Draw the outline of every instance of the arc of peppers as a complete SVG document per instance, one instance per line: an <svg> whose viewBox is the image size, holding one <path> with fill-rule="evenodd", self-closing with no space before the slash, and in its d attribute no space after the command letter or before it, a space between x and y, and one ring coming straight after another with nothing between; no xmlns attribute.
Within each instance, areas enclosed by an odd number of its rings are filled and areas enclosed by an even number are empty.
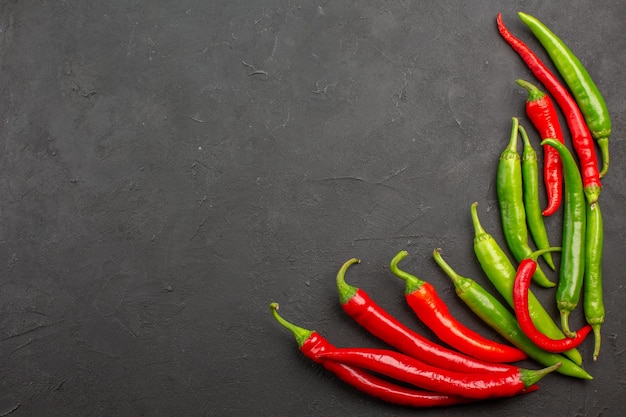
<svg viewBox="0 0 626 417"><path fill-rule="evenodd" d="M540 132L545 160L544 173L549 205L541 213L537 197L526 191L538 191L537 182L525 174L524 163L521 169L522 181L518 181L517 133L521 133L524 143L523 162L536 163L536 155L522 126L513 117L513 131L508 146L501 155L497 183L504 233L511 252L520 263L514 276L512 301L508 293L511 264L491 236L482 229L476 215L476 202L472 206L472 219L475 230L474 249L482 268L507 301L513 305L517 319L500 303L473 280L459 275L445 262L437 249L432 256L453 281L457 294L477 315L519 349L485 339L456 321L430 284L398 268L397 263L408 255L403 250L393 258L390 265L392 272L406 282L405 298L419 318L443 341L471 356L466 356L437 345L406 328L377 305L361 289L348 285L343 278L348 267L358 261L355 257L344 264L337 275L337 285L343 309L371 333L416 356L385 349L337 348L316 332L293 325L277 314L278 303L270 303L272 314L279 323L291 331L304 355L363 392L392 403L421 407L457 404L485 398L515 395L536 390L536 382L552 371L585 379L593 378L580 367L580 354L574 349L592 331L595 338L593 360L598 358L601 340L600 327L604 320L601 265L603 244L603 223L598 200L602 188L600 181L609 168L608 140L612 128L606 104L597 87L580 61L560 38L533 16L520 12L518 16L530 29L544 47L573 94L574 99L550 71L526 45L510 33L503 23L501 13L497 15L498 31L553 96L564 111L581 166L580 170L564 143L550 97L526 80L516 80L528 93L526 112ZM550 248L545 227L536 234L537 212L547 217L558 209L562 199L565 203L560 277L556 296L563 332L567 337L558 340L545 335L538 327L544 327L552 337L557 334L546 321L542 309L528 288L532 277L541 286L554 287L537 264L537 257L542 255L553 270L550 252L561 248ZM501 348L509 348L508 355L518 355L502 362L514 361L530 357L547 366L537 371L491 363ZM583 285L586 324L576 333L569 329L568 316L578 304ZM519 219L526 219L538 251L531 250ZM424 391L399 385L378 377L368 371L380 374L430 390ZM602 153L603 165L600 171L590 136L596 139ZM417 357L424 353L435 365L423 362ZM519 200L518 183L523 183L523 204ZM565 186L565 193L561 192L561 181ZM528 207L535 207L531 217Z"/></svg>

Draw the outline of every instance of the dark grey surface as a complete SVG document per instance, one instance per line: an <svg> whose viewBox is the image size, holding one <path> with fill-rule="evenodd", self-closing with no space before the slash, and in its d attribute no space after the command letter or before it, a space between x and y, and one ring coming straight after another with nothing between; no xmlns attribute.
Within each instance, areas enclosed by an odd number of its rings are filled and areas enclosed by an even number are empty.
<svg viewBox="0 0 626 417"><path fill-rule="evenodd" d="M624 161L626 16L624 2L463 2L361 1L357 2L112 0L106 1L3 1L0 5L0 266L0 416L447 416L496 415L519 416L626 416L624 276L626 174ZM403 283L388 273L388 260L402 248L411 252L403 267L434 284L460 320L487 335L496 337L463 306L429 255L436 246L459 272L488 285L473 256L469 205L478 200L482 224L501 241L494 184L496 163L508 137L512 115L532 130L524 114L525 93L513 82L519 77L535 80L496 31L495 16L500 10L512 32L537 47L515 14L521 9L549 24L579 55L603 92L613 118L612 163L601 198L606 225L605 276L607 319L600 359L592 363L590 341L581 348L592 382L550 374L537 392L522 397L442 409L417 411L380 402L357 392L299 354L294 339L269 316L268 303L278 301L285 319L320 332L342 346L381 346L341 312L333 280L339 265L353 256L363 260L348 272L348 281L368 291L383 306L417 331L432 337L407 309L402 297ZM552 238L559 240L559 217L546 221ZM537 290L551 311L553 291ZM582 311L575 311L573 323L582 324Z"/></svg>

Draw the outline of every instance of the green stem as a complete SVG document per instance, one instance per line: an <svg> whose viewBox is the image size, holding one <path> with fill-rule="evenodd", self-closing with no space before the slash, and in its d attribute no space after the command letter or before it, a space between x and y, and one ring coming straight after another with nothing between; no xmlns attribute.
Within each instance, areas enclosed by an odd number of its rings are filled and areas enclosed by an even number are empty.
<svg viewBox="0 0 626 417"><path fill-rule="evenodd" d="M393 274L400 278L404 280L406 284L405 290L405 294L410 294L420 289L425 282L421 280L415 276L407 272L402 270L398 267L398 263L402 260L408 256L408 252L404 250L401 251L393 257L390 263L390 269Z"/></svg>
<svg viewBox="0 0 626 417"><path fill-rule="evenodd" d="M516 83L528 91L528 96L527 101L531 101L531 102L539 100L543 98L546 94L537 87L529 82L522 79L516 79Z"/></svg>
<svg viewBox="0 0 626 417"><path fill-rule="evenodd" d="M438 265L449 277L452 281L456 289L460 289L464 286L464 282L468 280L467 278L460 275L445 261L441 255L441 248L438 248L433 251L433 257L435 261Z"/></svg>
<svg viewBox="0 0 626 417"><path fill-rule="evenodd" d="M560 319L561 317L561 326L564 334L569 337L575 337L576 333L570 330L569 325L569 316L571 311L575 307L563 307L564 304L561 304Z"/></svg>
<svg viewBox="0 0 626 417"><path fill-rule="evenodd" d="M510 137L510 141L504 151L507 158L512 158L517 159L519 158L519 154L517 149L518 139L519 122L518 118L514 117L512 119L512 129Z"/></svg>
<svg viewBox="0 0 626 417"><path fill-rule="evenodd" d="M355 295L358 290L359 289L346 283L345 279L345 275L348 268L352 265L360 262L360 260L356 258L352 258L347 261L342 265L337 274L336 279L337 286L340 300L341 304L345 304Z"/></svg>
<svg viewBox="0 0 626 417"><path fill-rule="evenodd" d="M482 226L478 217L477 208L478 202L474 202L471 206L471 213L472 223L474 228L475 236L474 238L479 241L485 238L492 238L485 230Z"/></svg>
<svg viewBox="0 0 626 417"><path fill-rule="evenodd" d="M594 334L594 343L593 360L596 361L599 355L601 342L601 324L591 324L592 329Z"/></svg>
<svg viewBox="0 0 626 417"><path fill-rule="evenodd" d="M600 178L603 178L606 174L608 170L609 166L609 158L608 141L608 137L606 138L597 139L598 145L601 151L602 162L602 166L601 170L599 174Z"/></svg>
<svg viewBox="0 0 626 417"><path fill-rule="evenodd" d="M313 331L295 325L287 321L280 316L277 311L279 308L279 304L273 301L270 305L270 309L275 319L283 326L292 332L300 348L304 343L313 333Z"/></svg>
<svg viewBox="0 0 626 417"><path fill-rule="evenodd" d="M560 368L561 364L560 362L550 366L549 366L539 370L520 369L520 377L526 388L536 383L548 374Z"/></svg>
<svg viewBox="0 0 626 417"><path fill-rule="evenodd" d="M546 253L550 252L561 251L563 247L557 246L555 247L550 247L537 250L531 253L528 257L528 258L536 260L539 256L541 256Z"/></svg>

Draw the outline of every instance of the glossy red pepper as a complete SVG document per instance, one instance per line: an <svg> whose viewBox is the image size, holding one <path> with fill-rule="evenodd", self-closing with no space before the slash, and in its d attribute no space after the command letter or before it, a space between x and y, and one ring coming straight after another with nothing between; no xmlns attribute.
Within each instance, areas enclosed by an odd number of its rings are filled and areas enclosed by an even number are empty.
<svg viewBox="0 0 626 417"><path fill-rule="evenodd" d="M301 351L306 357L321 365L326 369L336 375L342 380L359 390L369 395L391 403L414 407L427 407L444 406L470 402L471 400L463 397L427 391L413 389L393 383L373 375L361 369L337 362L321 359L320 354L336 349L329 341L316 332L296 326L280 317L277 312L278 303L270 303L272 313L278 322L293 333Z"/></svg>
<svg viewBox="0 0 626 417"><path fill-rule="evenodd" d="M437 344L413 331L400 322L369 297L365 291L345 283L345 274L350 265L360 262L356 257L345 262L338 271L336 280L342 309L359 324L373 335L406 354L421 360L431 365L460 372L472 373L481 372L506 372L516 367L508 364L489 363L460 353Z"/></svg>
<svg viewBox="0 0 626 417"><path fill-rule="evenodd" d="M576 101L560 81L527 45L510 33L502 21L501 13L497 14L497 23L499 32L503 38L518 54L531 71L554 98L562 110L567 122L572 138L572 142L579 159L585 195L590 205L598 200L602 188L594 140Z"/></svg>
<svg viewBox="0 0 626 417"><path fill-rule="evenodd" d="M531 122L538 132L541 140L549 138L554 138L564 144L564 136L559 122L557 109L549 95L542 91L534 85L524 80L518 79L517 84L528 90L528 95L525 106L527 115ZM543 174L545 187L547 195L547 207L541 212L545 216L549 216L555 213L561 204L563 192L563 177L561 160L558 152L552 147L548 145L544 145Z"/></svg>
<svg viewBox="0 0 626 417"><path fill-rule="evenodd" d="M532 256L521 261L518 267L515 279L513 292L514 306L515 313L521 329L536 345L546 351L554 353L561 353L571 349L575 348L583 342L592 329L589 324L585 325L576 333L575 337L567 337L560 339L553 339L548 337L539 331L533 323L529 312L528 299L530 282L537 266L536 259Z"/></svg>
<svg viewBox="0 0 626 417"><path fill-rule="evenodd" d="M406 284L405 293L407 303L417 316L438 338L452 347L464 353L487 362L503 363L520 361L528 357L524 352L516 348L486 338L462 324L452 315L444 301L440 298L434 286L399 268L397 264L409 254L405 251L400 251L392 260L390 264L391 271L398 277L404 280Z"/></svg>
<svg viewBox="0 0 626 417"><path fill-rule="evenodd" d="M532 386L549 373L558 369L561 363L539 370L531 370L519 368L503 373L479 373L471 374L452 371L431 366L421 361L398 352L386 349L366 348L338 348L319 354L323 358L331 359L338 362L361 368L426 389L449 394L478 399L514 396L523 393L527 388Z"/></svg>

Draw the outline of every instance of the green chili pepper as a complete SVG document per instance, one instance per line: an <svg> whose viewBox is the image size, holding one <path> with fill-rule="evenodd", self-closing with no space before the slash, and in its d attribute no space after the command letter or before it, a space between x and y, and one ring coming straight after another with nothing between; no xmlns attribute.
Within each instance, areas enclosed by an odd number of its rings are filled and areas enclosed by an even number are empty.
<svg viewBox="0 0 626 417"><path fill-rule="evenodd" d="M516 273L516 269L491 234L487 233L480 223L477 212L477 202L471 205L472 221L475 233L474 240L474 252L485 274L510 307L513 307L513 290ZM529 290L529 309L534 325L544 334L554 339L561 339L565 337L563 333L533 293ZM563 353L578 365L582 364L582 357L579 351L574 348Z"/></svg>
<svg viewBox="0 0 626 417"><path fill-rule="evenodd" d="M550 247L548 235L543 218L542 212L539 199L539 171L537 159L537 155L531 144L525 129L520 124L519 131L523 139L522 168L523 190L524 205L526 214L527 224L534 242L538 249L546 249ZM546 251L542 256L550 268L555 269L551 252Z"/></svg>
<svg viewBox="0 0 626 417"><path fill-rule="evenodd" d="M604 308L602 290L602 264L603 242L603 220L598 202L587 206L587 215L585 272L583 284L584 288L583 304L585 317L588 324L590 324L594 332L595 344L593 358L595 361L599 355L601 340L600 328L604 320L605 311Z"/></svg>
<svg viewBox="0 0 626 417"><path fill-rule="evenodd" d="M585 67L565 43L540 21L536 18L525 13L519 12L519 17L530 29L545 49L561 76L568 86L578 105L593 136L596 140L602 153L603 165L600 173L600 177L604 176L608 170L609 160L608 142L611 132L611 119L604 99Z"/></svg>
<svg viewBox="0 0 626 417"><path fill-rule="evenodd" d="M500 156L497 172L497 192L503 230L506 242L513 255L518 262L529 256L533 251L528 242L528 232L523 197L522 173L520 156L517 150L519 120L514 117L512 130L509 143ZM538 267L532 279L539 285L545 287L552 287L556 285L545 276L543 271Z"/></svg>
<svg viewBox="0 0 626 417"><path fill-rule="evenodd" d="M585 266L586 201L581 178L577 163L567 147L556 139L546 139L540 143L552 146L558 151L562 161L564 178L564 209L563 220L562 249L559 281L556 294L557 307L560 311L562 331L569 337L574 337L575 333L569 330L568 316L575 308L579 302L583 283Z"/></svg>
<svg viewBox="0 0 626 417"><path fill-rule="evenodd" d="M524 352L531 358L544 365L549 366L561 362L561 367L556 371L562 374L583 379L590 380L594 378L578 365L560 354L550 353L536 346L522 331L514 315L490 293L473 280L459 275L441 257L440 250L436 249L433 254L435 261L453 281L456 293L463 302L480 318L503 337Z"/></svg>

